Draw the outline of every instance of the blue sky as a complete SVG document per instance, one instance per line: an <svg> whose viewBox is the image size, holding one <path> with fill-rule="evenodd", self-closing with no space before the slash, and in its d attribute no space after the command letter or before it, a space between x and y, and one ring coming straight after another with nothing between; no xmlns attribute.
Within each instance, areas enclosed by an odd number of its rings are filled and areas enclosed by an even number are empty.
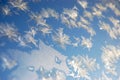
<svg viewBox="0 0 120 80"><path fill-rule="evenodd" d="M87 0L27 0L29 1L21 0L0 0L0 80L120 80L120 22L120 5L119 7L120 1L118 0L91 0L93 1Z"/></svg>

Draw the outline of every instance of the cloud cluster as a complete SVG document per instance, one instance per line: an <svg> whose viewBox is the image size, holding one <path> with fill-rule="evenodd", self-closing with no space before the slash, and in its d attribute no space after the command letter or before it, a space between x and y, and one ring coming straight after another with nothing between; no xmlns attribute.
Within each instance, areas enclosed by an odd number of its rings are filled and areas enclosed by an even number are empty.
<svg viewBox="0 0 120 80"><path fill-rule="evenodd" d="M77 57L73 56L71 60L68 60L68 64L70 69L72 69L69 75L70 76L71 76L76 79L80 79L85 78L83 79L91 80L91 77L89 76L89 72L92 72L99 68L99 66L96 61L96 59L90 58L87 56L75 56Z"/></svg>

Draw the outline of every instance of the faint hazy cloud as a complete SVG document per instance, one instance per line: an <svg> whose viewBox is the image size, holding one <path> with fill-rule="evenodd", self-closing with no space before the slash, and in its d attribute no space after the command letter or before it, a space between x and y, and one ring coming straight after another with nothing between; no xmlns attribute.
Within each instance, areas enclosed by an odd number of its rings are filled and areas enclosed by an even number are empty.
<svg viewBox="0 0 120 80"><path fill-rule="evenodd" d="M49 46L45 45L42 41L40 41L40 45L38 50L33 50L30 52L25 52L17 50L11 50L9 51L15 61L19 62L17 69L12 72L9 76L11 77L13 76L20 80L36 80L41 79L48 80L50 79L54 80L52 79L59 80L66 80L65 77L66 79L66 74L70 73L69 72L69 68L67 66L66 61L67 57L63 55L54 49ZM56 63L55 58L58 57L61 61L61 63L60 64ZM49 60L46 60L47 59Z"/></svg>

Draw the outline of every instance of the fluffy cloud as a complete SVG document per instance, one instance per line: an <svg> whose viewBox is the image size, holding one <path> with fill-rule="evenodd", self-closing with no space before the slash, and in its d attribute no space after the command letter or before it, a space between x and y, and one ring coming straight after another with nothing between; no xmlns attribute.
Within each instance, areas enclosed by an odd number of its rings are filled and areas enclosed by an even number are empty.
<svg viewBox="0 0 120 80"><path fill-rule="evenodd" d="M106 46L102 48L103 54L102 52L102 57L101 57L104 64L104 66L108 73L110 73L114 75L117 75L116 70L115 62L116 64L117 62L120 58L120 47L111 45L106 45Z"/></svg>

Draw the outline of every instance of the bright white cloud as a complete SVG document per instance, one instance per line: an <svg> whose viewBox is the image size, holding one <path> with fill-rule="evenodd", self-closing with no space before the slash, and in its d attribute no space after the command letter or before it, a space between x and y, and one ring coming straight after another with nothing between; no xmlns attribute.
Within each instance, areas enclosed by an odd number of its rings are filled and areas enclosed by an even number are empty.
<svg viewBox="0 0 120 80"><path fill-rule="evenodd" d="M70 43L70 39L68 35L64 34L63 29L64 28L59 28L55 34L55 35L52 36L53 40L54 41L58 43L58 45L59 43L61 47L64 48L65 48L65 45L69 45Z"/></svg>
<svg viewBox="0 0 120 80"><path fill-rule="evenodd" d="M59 70L56 73L55 71L56 76L53 76L55 77L55 80L65 80L65 74L68 74L69 72L69 68L67 67L66 60L67 57L63 55L49 46L45 45L41 40L40 45L40 46L38 50L32 50L32 51L27 53L27 52L20 51L16 50L10 50L11 55L13 55L12 57L17 61L19 66L18 66L16 70L15 70L11 73L10 77L14 76L18 79L16 80L39 80L40 76L44 78L44 80L48 80L49 80L46 76L45 78L45 74L48 73L48 71L52 71L54 72L53 69ZM56 56L61 60L61 63L59 64L57 64L55 60ZM50 74L49 75L48 78L49 76L51 77L52 75L51 76L52 72L50 72ZM51 80L51 79L53 80L54 78L52 77L50 80ZM41 73L42 70L42 75ZM44 71L45 69L46 71Z"/></svg>
<svg viewBox="0 0 120 80"><path fill-rule="evenodd" d="M116 70L116 66L114 65L118 62L116 61L120 59L120 47L111 45L106 45L106 46L102 48L102 50L103 52L101 57L104 64L104 66L108 73L110 73L114 75L117 75Z"/></svg>

